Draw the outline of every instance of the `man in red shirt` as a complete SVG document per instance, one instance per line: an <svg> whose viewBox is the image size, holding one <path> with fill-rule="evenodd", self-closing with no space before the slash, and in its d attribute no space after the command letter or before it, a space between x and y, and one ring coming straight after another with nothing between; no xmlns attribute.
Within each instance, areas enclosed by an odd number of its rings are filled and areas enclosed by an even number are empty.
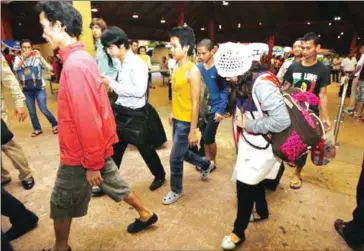
<svg viewBox="0 0 364 251"><path fill-rule="evenodd" d="M70 3L46 1L38 4L40 22L43 28L43 36L51 45L55 49L59 49L60 56L63 63L63 69L60 77L58 98L59 138L60 146L60 164L51 198L51 217L54 221L56 240L54 250L70 250L68 242L70 227L72 218L86 216L91 194L91 186L100 186L104 192L116 202L124 201L135 208L141 217L127 227L127 232L136 233L155 223L158 219L157 215L145 207L137 196L130 189L128 185L122 178L117 167L111 158L113 154L113 144L118 143L115 121L105 88L101 82L101 77L95 61L85 50L84 46L77 41L82 31L82 18L80 14Z"/></svg>

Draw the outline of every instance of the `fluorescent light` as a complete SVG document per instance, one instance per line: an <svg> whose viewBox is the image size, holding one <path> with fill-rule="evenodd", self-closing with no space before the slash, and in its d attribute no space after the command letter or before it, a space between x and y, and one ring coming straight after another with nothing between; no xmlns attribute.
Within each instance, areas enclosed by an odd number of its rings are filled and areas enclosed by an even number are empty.
<svg viewBox="0 0 364 251"><path fill-rule="evenodd" d="M329 25L330 26L333 24L330 22Z"/></svg>
<svg viewBox="0 0 364 251"><path fill-rule="evenodd" d="M241 24L239 22L238 27L239 28L241 28Z"/></svg>
<svg viewBox="0 0 364 251"><path fill-rule="evenodd" d="M134 18L138 18L139 17L137 13L134 13L132 17Z"/></svg>
<svg viewBox="0 0 364 251"><path fill-rule="evenodd" d="M358 37L358 41L359 40L362 38Z"/></svg>
<svg viewBox="0 0 364 251"><path fill-rule="evenodd" d="M337 20L341 20L341 17L337 17Z"/></svg>
<svg viewBox="0 0 364 251"><path fill-rule="evenodd" d="M310 25L312 23L308 22L307 21L307 25Z"/></svg>
<svg viewBox="0 0 364 251"><path fill-rule="evenodd" d="M187 24L185 22L183 26L186 27L187 27Z"/></svg>
<svg viewBox="0 0 364 251"><path fill-rule="evenodd" d="M227 6L229 3L226 1L224 1L221 3L225 6Z"/></svg>
<svg viewBox="0 0 364 251"><path fill-rule="evenodd" d="M205 29L206 28L202 27L201 30L204 31Z"/></svg>
<svg viewBox="0 0 364 251"><path fill-rule="evenodd" d="M341 32L341 35L344 35L344 32Z"/></svg>
<svg viewBox="0 0 364 251"><path fill-rule="evenodd" d="M222 29L222 27L223 26L219 25L219 29Z"/></svg>
<svg viewBox="0 0 364 251"><path fill-rule="evenodd" d="M321 37L320 33L318 36L319 37Z"/></svg>
<svg viewBox="0 0 364 251"><path fill-rule="evenodd" d="M163 23L166 23L166 20L162 17L161 21L159 22Z"/></svg>
<svg viewBox="0 0 364 251"><path fill-rule="evenodd" d="M91 12L98 12L98 9L97 8L93 8L92 7Z"/></svg>
<svg viewBox="0 0 364 251"><path fill-rule="evenodd" d="M339 35L338 38L339 39L342 37Z"/></svg>
<svg viewBox="0 0 364 251"><path fill-rule="evenodd" d="M260 23L259 21L259 25L262 25L261 21Z"/></svg>

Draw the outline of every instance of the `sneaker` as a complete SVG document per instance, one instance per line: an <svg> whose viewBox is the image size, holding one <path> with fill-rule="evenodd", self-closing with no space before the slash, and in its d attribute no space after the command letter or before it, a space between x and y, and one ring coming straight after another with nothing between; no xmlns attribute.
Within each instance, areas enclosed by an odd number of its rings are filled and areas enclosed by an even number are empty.
<svg viewBox="0 0 364 251"><path fill-rule="evenodd" d="M349 115L352 116L353 116L355 112L355 108L347 108L349 109L344 109L343 111L344 113Z"/></svg>
<svg viewBox="0 0 364 251"><path fill-rule="evenodd" d="M176 193L172 191L169 191L165 197L163 197L162 203L165 205L169 205L175 203L179 198L183 196L183 195L182 191L181 193Z"/></svg>
<svg viewBox="0 0 364 251"><path fill-rule="evenodd" d="M209 167L205 170L202 169L201 172L201 180L207 180L208 177L211 171L211 170L215 168L215 163L214 161L210 161L210 163Z"/></svg>

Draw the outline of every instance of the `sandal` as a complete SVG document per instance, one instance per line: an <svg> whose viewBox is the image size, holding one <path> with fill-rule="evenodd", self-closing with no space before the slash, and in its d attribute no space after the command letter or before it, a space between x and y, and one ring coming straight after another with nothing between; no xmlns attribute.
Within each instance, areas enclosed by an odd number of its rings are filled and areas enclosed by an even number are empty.
<svg viewBox="0 0 364 251"><path fill-rule="evenodd" d="M291 180L290 184L290 188L293 189L295 189L296 190L301 188L302 184L302 178L299 178L301 179L295 181Z"/></svg>
<svg viewBox="0 0 364 251"><path fill-rule="evenodd" d="M182 198L183 193L182 192L180 193L176 193L172 191L169 191L165 197L163 198L162 202L164 205L168 205L172 204L177 201L181 196Z"/></svg>
<svg viewBox="0 0 364 251"><path fill-rule="evenodd" d="M268 219L268 216L264 217L260 216L256 211L253 211L250 218L250 222L258 222Z"/></svg>
<svg viewBox="0 0 364 251"><path fill-rule="evenodd" d="M42 131L34 131L33 133L32 131L31 137L36 137L43 133Z"/></svg>
<svg viewBox="0 0 364 251"><path fill-rule="evenodd" d="M58 134L58 127L57 126L53 128L52 131L53 134Z"/></svg>

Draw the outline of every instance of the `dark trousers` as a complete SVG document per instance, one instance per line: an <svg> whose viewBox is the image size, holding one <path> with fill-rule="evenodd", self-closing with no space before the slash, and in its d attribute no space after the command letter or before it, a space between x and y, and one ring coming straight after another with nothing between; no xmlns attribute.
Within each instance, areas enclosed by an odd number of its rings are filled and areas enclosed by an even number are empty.
<svg viewBox="0 0 364 251"><path fill-rule="evenodd" d="M171 81L169 81L168 86L168 95L170 102L172 99L172 85Z"/></svg>
<svg viewBox="0 0 364 251"><path fill-rule="evenodd" d="M20 228L35 224L38 220L37 216L33 213L25 208L24 204L18 200L1 187L1 214L9 218L12 227L16 227ZM2 235L2 250L12 250L11 246L8 240L3 239Z"/></svg>
<svg viewBox="0 0 364 251"><path fill-rule="evenodd" d="M256 210L260 217L268 217L269 213L268 206L265 195L265 191L263 183L260 183L256 185L250 185L237 181L236 185L237 189L238 208L237 213L237 217L235 221L234 226L233 233L241 239L246 238L244 233L249 223L250 218L253 208L255 202Z"/></svg>
<svg viewBox="0 0 364 251"><path fill-rule="evenodd" d="M163 166L157 153L155 149L154 149L148 145L143 145L145 146L137 147L137 148L143 159L147 165L153 175L158 179L164 179L165 177L165 172ZM114 154L112 158L119 169L122 161L123 156L128 145L128 143L121 141L117 142L119 143L114 144L113 148L114 150Z"/></svg>
<svg viewBox="0 0 364 251"><path fill-rule="evenodd" d="M337 71L333 70L332 72L333 78L333 82L334 82L338 83L339 81L339 71Z"/></svg>
<svg viewBox="0 0 364 251"><path fill-rule="evenodd" d="M344 229L344 234L348 241L354 244L360 245L364 245L364 158L363 160L362 169L361 173L357 187L357 193L356 197L357 201L357 206L355 210L353 212L353 220L349 222L347 226Z"/></svg>
<svg viewBox="0 0 364 251"><path fill-rule="evenodd" d="M351 94L351 90L352 86L353 78L350 78L349 81L347 90L346 95L347 98L350 98ZM339 97L342 97L343 89L344 89L344 85L340 86L339 95L338 93ZM350 74L352 72L345 72Z"/></svg>

